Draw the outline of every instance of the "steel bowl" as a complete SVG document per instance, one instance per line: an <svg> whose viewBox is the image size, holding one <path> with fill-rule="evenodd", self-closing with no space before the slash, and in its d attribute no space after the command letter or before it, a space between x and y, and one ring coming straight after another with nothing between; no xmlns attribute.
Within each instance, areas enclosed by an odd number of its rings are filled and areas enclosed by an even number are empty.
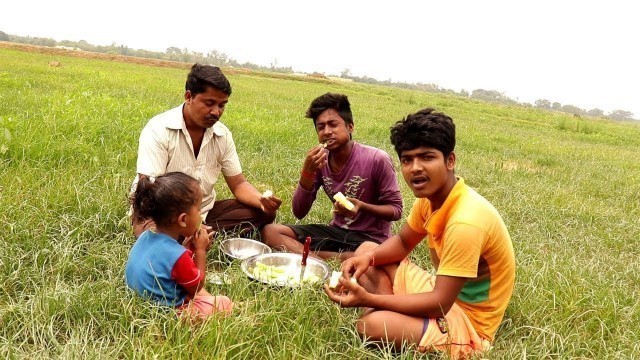
<svg viewBox="0 0 640 360"><path fill-rule="evenodd" d="M259 254L271 253L271 248L265 244L255 240L244 238L231 238L220 241L220 248L224 254L233 259L237 259L241 260Z"/></svg>
<svg viewBox="0 0 640 360"><path fill-rule="evenodd" d="M315 285L324 283L331 274L331 270L327 264L323 261L311 258L307 258L307 264L304 275L304 281L300 284L300 279L302 255L289 253L267 253L250 257L243 260L241 264L242 271L250 278L263 283L273 285L288 287L298 287L301 285ZM265 267L278 269L278 275L273 277L265 276L263 272L256 273L256 267L261 267L263 271Z"/></svg>

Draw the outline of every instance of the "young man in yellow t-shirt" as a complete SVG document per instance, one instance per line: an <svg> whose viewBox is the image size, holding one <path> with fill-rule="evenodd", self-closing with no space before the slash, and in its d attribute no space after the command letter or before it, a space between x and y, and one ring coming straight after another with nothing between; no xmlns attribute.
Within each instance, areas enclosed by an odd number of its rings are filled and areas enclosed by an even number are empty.
<svg viewBox="0 0 640 360"><path fill-rule="evenodd" d="M357 322L357 332L371 341L388 342L399 348L403 343L417 345L421 351L440 350L459 356L487 349L493 340L512 294L515 280L515 260L511 240L502 218L492 205L455 175L455 126L450 116L426 108L396 123L391 129L391 140L400 159L403 177L417 198L406 221L399 232L381 244L365 242L356 250L356 256L343 262L342 267L343 274L337 290L324 287L330 299L344 307L364 307L369 308ZM436 274L432 275L409 261L406 256L426 237ZM346 280L350 276L357 277L359 285Z"/></svg>

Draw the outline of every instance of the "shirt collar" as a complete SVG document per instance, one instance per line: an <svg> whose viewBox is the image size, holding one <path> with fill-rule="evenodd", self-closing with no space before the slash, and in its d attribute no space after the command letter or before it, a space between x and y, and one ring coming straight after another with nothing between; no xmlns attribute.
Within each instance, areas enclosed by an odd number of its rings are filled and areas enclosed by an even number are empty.
<svg viewBox="0 0 640 360"><path fill-rule="evenodd" d="M463 178L457 177L458 180L440 208L433 213L428 221L427 230L430 233L439 238L445 229L450 213L457 203L461 195L467 191Z"/></svg>

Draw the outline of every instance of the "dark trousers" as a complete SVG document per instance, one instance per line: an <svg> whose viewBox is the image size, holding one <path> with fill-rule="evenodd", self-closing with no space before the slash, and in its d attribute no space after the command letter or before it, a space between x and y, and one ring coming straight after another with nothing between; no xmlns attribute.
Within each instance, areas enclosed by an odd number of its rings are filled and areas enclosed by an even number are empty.
<svg viewBox="0 0 640 360"><path fill-rule="evenodd" d="M243 204L234 199L229 199L225 200L215 201L213 208L209 212L205 221L205 224L212 227L215 232L231 232L241 234L249 233L255 230L259 231L267 224L272 223L275 219L275 214L267 214L259 209Z"/></svg>
<svg viewBox="0 0 640 360"><path fill-rule="evenodd" d="M267 214L259 209L243 204L234 199L215 201L213 208L210 210L204 223L209 226L216 232L233 233L241 236L260 231L266 224L272 223L275 219L275 214ZM132 220L133 233L136 239L143 231L155 226L155 222L149 218L139 222Z"/></svg>

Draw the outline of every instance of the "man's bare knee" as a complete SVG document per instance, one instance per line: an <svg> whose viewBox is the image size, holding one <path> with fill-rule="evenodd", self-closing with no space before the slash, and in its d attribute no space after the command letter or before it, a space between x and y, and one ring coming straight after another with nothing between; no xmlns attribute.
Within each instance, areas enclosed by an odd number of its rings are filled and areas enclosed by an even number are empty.
<svg viewBox="0 0 640 360"><path fill-rule="evenodd" d="M277 234L277 226L274 224L268 224L264 226L264 227L261 231L261 236L264 241L268 246L272 241L273 243L274 236L278 235Z"/></svg>
<svg viewBox="0 0 640 360"><path fill-rule="evenodd" d="M379 311L369 311L364 315L359 318L356 322L356 330L362 338L371 338L371 340L379 340L383 337L385 332L384 328L385 326L383 313Z"/></svg>
<svg viewBox="0 0 640 360"><path fill-rule="evenodd" d="M367 315L364 315L356 321L356 330L362 339L367 337L366 332L369 326L368 327L367 320Z"/></svg>
<svg viewBox="0 0 640 360"><path fill-rule="evenodd" d="M263 241L268 245L272 247L286 247L287 241L291 240L295 240L295 233L288 227L284 225L278 224L268 224L262 229L261 233Z"/></svg>

